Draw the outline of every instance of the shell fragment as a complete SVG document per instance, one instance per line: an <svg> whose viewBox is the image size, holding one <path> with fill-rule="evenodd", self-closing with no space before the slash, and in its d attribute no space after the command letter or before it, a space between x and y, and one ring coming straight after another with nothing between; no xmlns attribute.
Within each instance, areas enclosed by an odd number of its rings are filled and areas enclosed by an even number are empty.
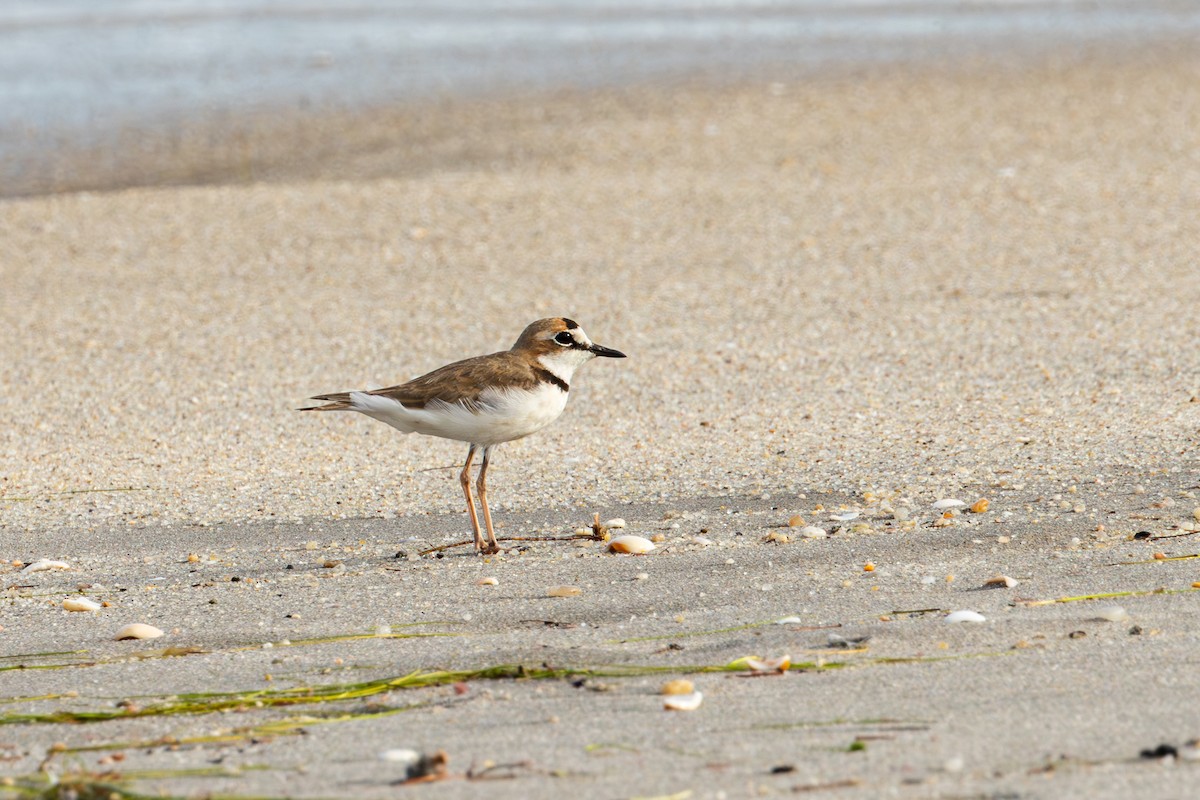
<svg viewBox="0 0 1200 800"><path fill-rule="evenodd" d="M979 613L971 610L959 610L949 614L944 618L947 623L960 623L964 622L981 623L986 621L986 617Z"/></svg>
<svg viewBox="0 0 1200 800"><path fill-rule="evenodd" d="M144 623L131 623L121 628L117 633L115 637L116 640L138 639L146 639L157 638L163 636L164 632L158 628Z"/></svg>
<svg viewBox="0 0 1200 800"><path fill-rule="evenodd" d="M663 699L663 709L671 711L693 711L699 708L703 699L703 694L697 690L689 694L681 694L665 695Z"/></svg>
<svg viewBox="0 0 1200 800"><path fill-rule="evenodd" d="M95 601L85 597L73 597L65 599L62 604L63 609L74 612L96 611L103 607L101 604Z"/></svg>
<svg viewBox="0 0 1200 800"><path fill-rule="evenodd" d="M680 678L669 681L661 687L660 693L667 696L678 695L688 695L694 693L695 689L693 682L689 680Z"/></svg>
<svg viewBox="0 0 1200 800"><path fill-rule="evenodd" d="M752 672L764 674L775 673L783 673L787 671L791 664L790 655L785 654L776 658L761 659L754 657L747 657L743 660L746 665Z"/></svg>
<svg viewBox="0 0 1200 800"><path fill-rule="evenodd" d="M22 574L54 570L67 570L71 569L70 565L65 562L61 561L46 559L39 559L26 566L21 570Z"/></svg>
<svg viewBox="0 0 1200 800"><path fill-rule="evenodd" d="M633 535L624 535L615 538L610 541L607 546L608 551L614 553L642 555L655 549L654 543L644 537Z"/></svg>
<svg viewBox="0 0 1200 800"><path fill-rule="evenodd" d="M582 589L576 586L564 585L549 588L546 592L546 597L573 597L582 595Z"/></svg>
<svg viewBox="0 0 1200 800"><path fill-rule="evenodd" d="M966 505L963 501L951 498L947 498L945 499L940 499L933 504L933 508L936 510L942 511L951 509L960 508Z"/></svg>
<svg viewBox="0 0 1200 800"><path fill-rule="evenodd" d="M1114 605L1100 608L1097 612L1096 619L1112 622L1124 622L1130 619L1129 613L1121 606Z"/></svg>

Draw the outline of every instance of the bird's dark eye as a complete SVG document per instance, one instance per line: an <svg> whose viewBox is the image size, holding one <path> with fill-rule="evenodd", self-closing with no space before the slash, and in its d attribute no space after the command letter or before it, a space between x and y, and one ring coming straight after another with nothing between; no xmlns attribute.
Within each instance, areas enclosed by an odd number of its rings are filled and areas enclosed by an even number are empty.
<svg viewBox="0 0 1200 800"><path fill-rule="evenodd" d="M565 346L571 346L575 344L575 340L569 331L562 331L554 336L554 341L559 344Z"/></svg>

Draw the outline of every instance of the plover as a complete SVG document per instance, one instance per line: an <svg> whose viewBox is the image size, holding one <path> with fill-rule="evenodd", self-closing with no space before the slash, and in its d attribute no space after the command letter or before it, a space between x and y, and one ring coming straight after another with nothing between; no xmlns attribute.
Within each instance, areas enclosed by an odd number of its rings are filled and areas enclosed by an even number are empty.
<svg viewBox="0 0 1200 800"><path fill-rule="evenodd" d="M491 452L496 445L529 436L559 418L565 407L574 370L595 357L625 358L625 353L593 343L575 321L562 317L537 320L525 328L510 350L454 362L401 385L376 390L341 392L312 397L327 404L304 408L300 411L357 411L406 433L418 433L467 442L470 447L459 479L467 502L477 552L488 554L499 552L487 501L486 478ZM482 458L476 486L486 528L487 543L483 539L471 491L470 474L473 459L480 449Z"/></svg>

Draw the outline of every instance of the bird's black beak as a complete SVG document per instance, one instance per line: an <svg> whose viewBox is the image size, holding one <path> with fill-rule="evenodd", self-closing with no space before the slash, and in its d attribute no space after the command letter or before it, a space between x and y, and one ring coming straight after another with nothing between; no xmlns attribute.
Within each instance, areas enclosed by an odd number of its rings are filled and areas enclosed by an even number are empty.
<svg viewBox="0 0 1200 800"><path fill-rule="evenodd" d="M626 358L625 354L617 350L609 348L594 343L587 349L597 357Z"/></svg>

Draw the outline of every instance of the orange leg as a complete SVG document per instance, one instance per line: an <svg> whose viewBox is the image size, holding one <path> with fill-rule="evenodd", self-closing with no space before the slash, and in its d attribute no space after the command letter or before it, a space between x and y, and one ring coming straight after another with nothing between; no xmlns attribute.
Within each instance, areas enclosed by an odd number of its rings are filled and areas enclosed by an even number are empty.
<svg viewBox="0 0 1200 800"><path fill-rule="evenodd" d="M476 551L485 551L484 544L470 486L470 470L477 447L471 444L464 467L460 475L460 483L464 492L472 526ZM486 505L484 505L486 520ZM486 460L486 448L485 450L485 464ZM489 534L490 532L490 521L489 523Z"/></svg>
<svg viewBox="0 0 1200 800"><path fill-rule="evenodd" d="M495 537L490 511L487 501L486 484L486 474L490 458L491 445L483 448L483 458L476 486L482 509L488 538L488 546L483 549L483 553L492 554L497 553L501 550Z"/></svg>

